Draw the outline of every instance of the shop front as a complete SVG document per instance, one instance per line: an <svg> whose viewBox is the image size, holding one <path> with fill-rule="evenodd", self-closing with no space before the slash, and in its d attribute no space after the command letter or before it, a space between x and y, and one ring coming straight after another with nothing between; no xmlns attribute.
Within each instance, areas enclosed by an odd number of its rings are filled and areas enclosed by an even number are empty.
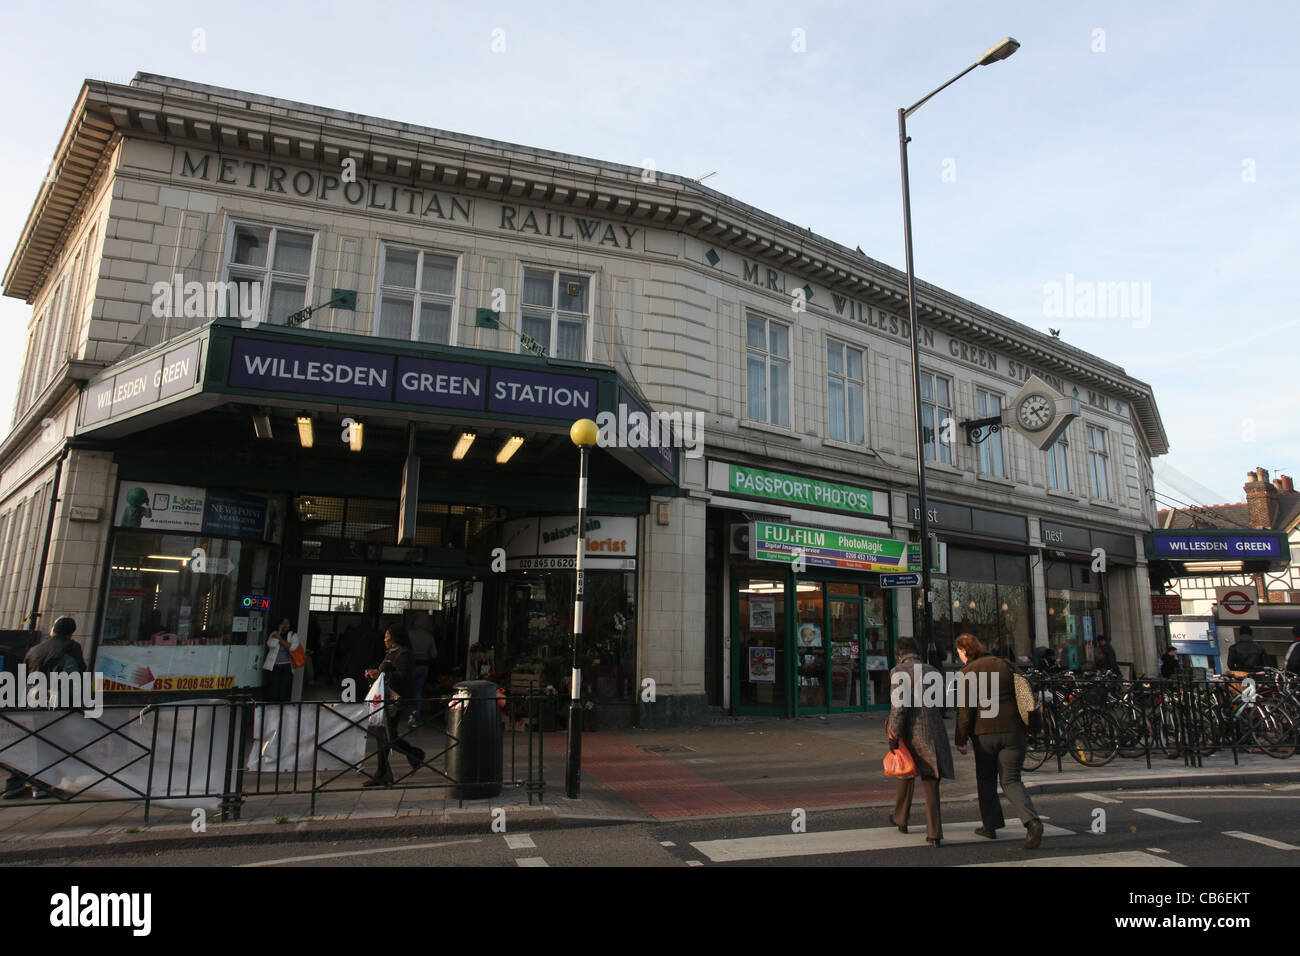
<svg viewBox="0 0 1300 956"><path fill-rule="evenodd" d="M932 613L935 637L940 641L945 666L959 667L955 646L957 636L969 632L980 638L994 655L1010 659L1030 656L1034 643L1029 535L1029 522L1024 516L928 497L929 523L932 532L941 543L941 571L933 576ZM909 495L908 504L913 523L919 520L918 498ZM915 609L924 608L920 589L911 592Z"/></svg>
<svg viewBox="0 0 1300 956"><path fill-rule="evenodd" d="M268 632L286 616L310 649L312 677L331 687L382 657L381 634L393 623L432 631L443 682L485 676L509 687L514 671L533 675L566 698L571 649L578 455L567 434L574 418L597 415L630 400L630 388L611 370L595 366L563 367L526 356L387 343L290 329L247 330L219 321L102 374L83 398L81 432L112 452L120 486L102 596L100 657L122 673L119 683L143 690L246 690L258 688ZM586 650L584 697L605 707L611 726L632 722L637 674L639 516L648 512L651 492L672 493L676 449L600 447L590 454ZM175 352L188 370L165 396L159 386ZM144 397L122 404L118 382L143 381Z"/></svg>
<svg viewBox="0 0 1300 956"><path fill-rule="evenodd" d="M907 571L909 556L906 543L888 538L889 492L735 462L712 460L708 464L709 524L729 542L725 554L709 551L708 577L726 581L724 608L709 619L726 622L726 640L709 644L709 652L728 647L720 668L728 676L730 710L734 713L791 716L865 710L887 706L888 669L892 666L896 630L893 600L880 584L880 572Z"/></svg>
<svg viewBox="0 0 1300 956"><path fill-rule="evenodd" d="M232 691L260 687L262 654L273 614L284 613L275 600L285 507L279 496L249 494L225 489L185 486L125 479L120 483L109 550L108 582L93 669L104 674L106 691Z"/></svg>
<svg viewBox="0 0 1300 956"><path fill-rule="evenodd" d="M916 549L894 539L775 522L755 521L749 527L752 560L733 565L731 605L733 713L792 716L878 709L888 706L888 673L893 664L897 630L891 589L882 586L882 575L918 569Z"/></svg>
<svg viewBox="0 0 1300 956"><path fill-rule="evenodd" d="M1110 577L1131 572L1136 565L1136 544L1132 536L1043 520L1040 524L1047 606L1047 642L1054 650L1060 663L1073 670L1091 667L1095 659L1096 641L1103 636L1112 641Z"/></svg>

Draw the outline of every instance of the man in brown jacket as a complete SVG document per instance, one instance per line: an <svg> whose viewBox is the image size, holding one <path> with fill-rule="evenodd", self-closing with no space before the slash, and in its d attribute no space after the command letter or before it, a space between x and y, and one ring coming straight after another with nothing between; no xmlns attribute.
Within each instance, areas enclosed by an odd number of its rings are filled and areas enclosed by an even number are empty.
<svg viewBox="0 0 1300 956"><path fill-rule="evenodd" d="M1000 777L1003 792L1015 808L1027 831L1025 849L1036 849L1041 843L1043 828L1021 779L1027 744L1027 728L1020 718L1015 698L1013 670L1005 661L989 655L984 646L974 635L966 633L957 638L958 654L964 665L959 678L968 687L988 688L988 699L971 699L984 696L970 693L958 701L955 742L964 755L967 738L974 738L978 799L983 825L975 831L976 835L996 840L996 830L1006 825L997 790Z"/></svg>

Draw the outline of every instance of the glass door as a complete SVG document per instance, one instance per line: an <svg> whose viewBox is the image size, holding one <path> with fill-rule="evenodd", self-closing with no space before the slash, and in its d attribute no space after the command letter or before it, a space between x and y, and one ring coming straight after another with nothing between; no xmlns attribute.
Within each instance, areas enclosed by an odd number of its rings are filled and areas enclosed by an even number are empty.
<svg viewBox="0 0 1300 956"><path fill-rule="evenodd" d="M862 707L862 602L860 598L840 596L832 593L828 599L828 625L830 656L830 708L840 710L857 709Z"/></svg>
<svg viewBox="0 0 1300 956"><path fill-rule="evenodd" d="M888 590L868 585L863 587L863 651L866 676L866 695L865 706L869 708L886 708L890 705L889 671L894 661L892 642L891 601Z"/></svg>
<svg viewBox="0 0 1300 956"><path fill-rule="evenodd" d="M787 670L786 649L787 620L785 605L785 581L783 577L767 576L751 576L738 571L733 602L733 710L737 713L760 713L785 714Z"/></svg>
<svg viewBox="0 0 1300 956"><path fill-rule="evenodd" d="M825 710L827 706L827 694L828 676L824 584L813 582L799 581L797 585L797 617L795 627L795 651L798 656L797 710Z"/></svg>

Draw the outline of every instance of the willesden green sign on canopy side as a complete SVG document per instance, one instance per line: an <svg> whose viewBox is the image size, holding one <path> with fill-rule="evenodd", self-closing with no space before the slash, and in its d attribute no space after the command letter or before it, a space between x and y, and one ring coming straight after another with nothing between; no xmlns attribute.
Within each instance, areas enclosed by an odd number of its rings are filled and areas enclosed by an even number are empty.
<svg viewBox="0 0 1300 956"><path fill-rule="evenodd" d="M869 516L887 516L887 508L877 508L873 490L731 464L728 467L728 490L736 494L819 508L823 508Z"/></svg>

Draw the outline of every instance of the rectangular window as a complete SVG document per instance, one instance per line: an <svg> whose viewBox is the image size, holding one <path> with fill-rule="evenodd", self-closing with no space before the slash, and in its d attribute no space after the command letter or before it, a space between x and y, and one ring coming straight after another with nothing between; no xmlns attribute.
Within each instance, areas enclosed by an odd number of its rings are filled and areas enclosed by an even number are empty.
<svg viewBox="0 0 1300 956"><path fill-rule="evenodd" d="M864 362L862 350L831 341L827 345L827 377L828 435L833 439L860 444L865 443L864 412Z"/></svg>
<svg viewBox="0 0 1300 956"><path fill-rule="evenodd" d="M785 427L790 426L790 329L783 324L750 314L747 318L746 339L746 355L747 395L746 416L749 420Z"/></svg>
<svg viewBox="0 0 1300 956"><path fill-rule="evenodd" d="M373 334L383 337L445 345L451 345L455 321L457 280L459 260L457 256L438 254L426 250L405 248L385 244L382 249L376 324Z"/></svg>
<svg viewBox="0 0 1300 956"><path fill-rule="evenodd" d="M979 460L979 472L983 474L1000 477L1006 477L1002 432L990 432L977 445ZM999 395L976 388L977 404L977 418L987 418L1002 415L1002 399Z"/></svg>
<svg viewBox="0 0 1300 956"><path fill-rule="evenodd" d="M524 268L520 310L520 352L531 352L526 343L529 339L550 357L580 361L586 358L587 329L591 313L590 276L559 271Z"/></svg>
<svg viewBox="0 0 1300 956"><path fill-rule="evenodd" d="M438 579L414 578L386 578L384 584L384 594L382 606L382 614L402 614L408 610L441 610L442 581Z"/></svg>
<svg viewBox="0 0 1300 956"><path fill-rule="evenodd" d="M233 223L226 255L225 281L238 285L240 301L258 301L251 298L255 293L262 306L257 320L274 325L284 325L289 316L308 306L316 234L241 223ZM223 315L242 319L237 303L226 300Z"/></svg>
<svg viewBox="0 0 1300 956"><path fill-rule="evenodd" d="M1047 476L1049 489L1068 492L1070 488L1068 462L1068 450L1069 444L1064 431L1057 440L1047 451Z"/></svg>
<svg viewBox="0 0 1300 956"><path fill-rule="evenodd" d="M948 424L952 417L951 384L949 380L932 373L922 372L920 377L922 402L921 406L923 453L926 460L937 460L946 464L952 464L951 433L956 424Z"/></svg>
<svg viewBox="0 0 1300 956"><path fill-rule="evenodd" d="M1107 434L1105 429L1097 426L1087 425L1087 432L1089 463L1090 487L1091 495L1095 500L1109 501Z"/></svg>
<svg viewBox="0 0 1300 956"><path fill-rule="evenodd" d="M361 612L364 608L366 579L364 576L313 574L311 578L311 589L309 601L309 610L327 612Z"/></svg>

